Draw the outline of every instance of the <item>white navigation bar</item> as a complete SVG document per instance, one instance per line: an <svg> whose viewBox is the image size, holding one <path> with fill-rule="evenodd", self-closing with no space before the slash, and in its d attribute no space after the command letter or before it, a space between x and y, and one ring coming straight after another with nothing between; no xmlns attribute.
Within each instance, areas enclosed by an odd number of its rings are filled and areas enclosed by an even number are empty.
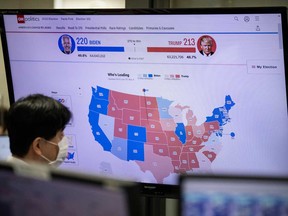
<svg viewBox="0 0 288 216"><path fill-rule="evenodd" d="M255 14L239 15L235 14L223 15L167 15L161 15L157 14L158 15L76 15L4 15L6 31L23 31L64 32L121 32L150 32L154 33L161 32L190 32L194 33L208 32L212 33L217 32L278 32L277 25L271 25L271 22L277 23L281 23L281 16L278 14Z"/></svg>

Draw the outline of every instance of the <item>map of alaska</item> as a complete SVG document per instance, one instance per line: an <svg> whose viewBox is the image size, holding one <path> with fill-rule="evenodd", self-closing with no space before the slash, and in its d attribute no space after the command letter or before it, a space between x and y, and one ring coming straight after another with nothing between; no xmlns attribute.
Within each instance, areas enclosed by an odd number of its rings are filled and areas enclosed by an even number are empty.
<svg viewBox="0 0 288 216"><path fill-rule="evenodd" d="M98 86L96 88L92 87L92 95L88 115L92 133L96 141L102 146L103 150L109 152L118 158L125 161L134 161L140 168L143 172L150 171L153 175L158 183L162 183L165 178L174 173L198 172L211 170L211 165L221 150L222 146L221 139L223 135L223 127L230 122L229 112L235 104L230 95L225 95L224 105L213 109L211 116L207 116L205 121L200 125L196 125L197 119L193 112L189 106L174 105L173 101L160 97L140 96L118 92ZM236 136L232 132L231 136Z"/></svg>

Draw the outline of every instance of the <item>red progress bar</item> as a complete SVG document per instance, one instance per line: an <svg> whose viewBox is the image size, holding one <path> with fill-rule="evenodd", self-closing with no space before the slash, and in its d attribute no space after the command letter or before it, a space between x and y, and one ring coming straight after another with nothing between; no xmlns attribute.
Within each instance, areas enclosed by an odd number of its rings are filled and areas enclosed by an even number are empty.
<svg viewBox="0 0 288 216"><path fill-rule="evenodd" d="M190 48L184 47L147 47L147 52L186 52L195 53L196 51L195 47Z"/></svg>

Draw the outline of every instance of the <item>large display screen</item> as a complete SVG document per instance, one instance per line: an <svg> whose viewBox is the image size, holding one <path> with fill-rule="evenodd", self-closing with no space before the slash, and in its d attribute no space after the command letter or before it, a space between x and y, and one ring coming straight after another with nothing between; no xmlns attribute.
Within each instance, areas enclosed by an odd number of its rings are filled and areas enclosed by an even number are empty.
<svg viewBox="0 0 288 216"><path fill-rule="evenodd" d="M287 93L285 79L286 66L284 53L287 45L286 8L234 8L236 9L152 10L101 10L3 11L2 24L2 37L10 96L11 102L32 93L42 93L62 102L73 112L73 119L66 128L65 132L70 141L68 154L65 163L60 168L153 184L177 185L179 173L215 173L273 175L278 176L288 175Z"/></svg>

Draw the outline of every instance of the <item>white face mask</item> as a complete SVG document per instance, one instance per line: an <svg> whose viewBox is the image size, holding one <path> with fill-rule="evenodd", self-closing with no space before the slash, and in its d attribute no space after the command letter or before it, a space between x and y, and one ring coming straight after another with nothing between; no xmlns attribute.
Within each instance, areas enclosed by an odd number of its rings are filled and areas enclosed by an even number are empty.
<svg viewBox="0 0 288 216"><path fill-rule="evenodd" d="M67 156L68 144L68 142L67 137L64 136L61 141L57 144L53 142L46 140L45 141L53 145L58 146L59 150L56 159L53 161L49 160L48 158L43 155L40 156L49 162L49 165L57 167L61 165L64 161Z"/></svg>

